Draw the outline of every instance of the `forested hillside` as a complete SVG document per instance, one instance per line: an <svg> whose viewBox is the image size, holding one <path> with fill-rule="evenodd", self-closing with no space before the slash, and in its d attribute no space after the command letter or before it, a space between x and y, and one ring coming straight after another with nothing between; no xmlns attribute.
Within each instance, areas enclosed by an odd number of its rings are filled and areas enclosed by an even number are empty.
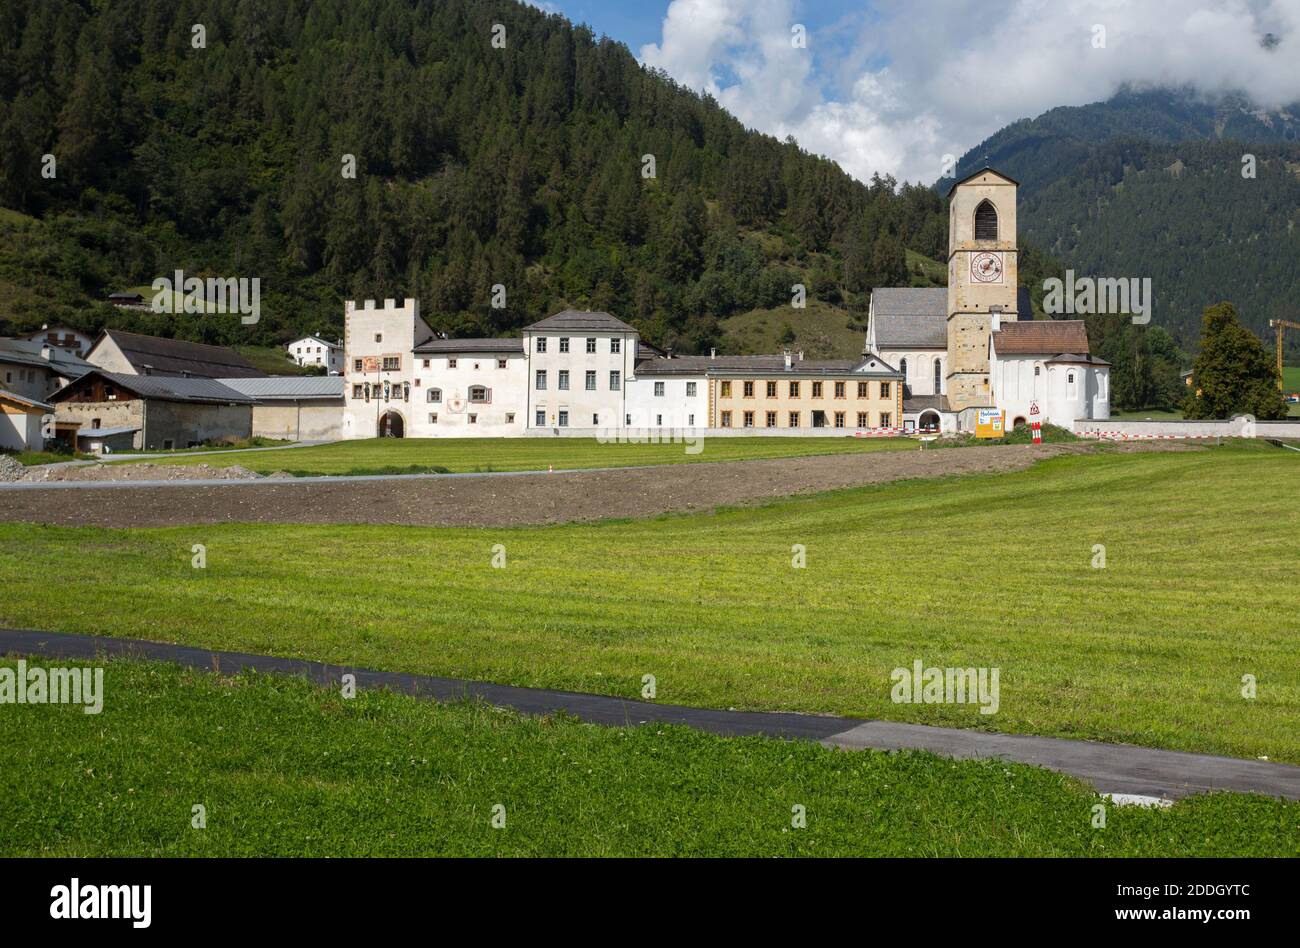
<svg viewBox="0 0 1300 948"><path fill-rule="evenodd" d="M1300 281L1300 107L1269 113L1234 98L1209 103L1184 92L1124 92L1106 102L1083 107L1055 109L1036 119L1013 123L968 153L957 166L959 175L988 161L1021 181L1020 228L1028 239L1079 274L1151 278L1155 299L1154 323L1167 328L1184 348L1195 347L1203 308L1224 299L1234 301L1244 324L1264 336L1269 318L1295 318L1295 288ZM1245 154L1254 155L1254 178L1243 176Z"/></svg>
<svg viewBox="0 0 1300 948"><path fill-rule="evenodd" d="M929 188L856 183L833 163L744 128L716 104L640 67L626 48L531 7L504 0L215 0L196 5L162 0L7 0L0 16L0 333L57 321L95 330L105 323L212 341L267 344L310 330L338 334L344 297L417 296L431 324L457 334L505 333L566 305L606 309L634 322L655 342L698 351L719 340L721 318L789 303L791 283L806 282L809 296L860 324L870 286L929 282L923 265L908 266L906 252L942 259L947 240L943 201ZM136 316L98 303L112 290L141 286L178 268L190 276L260 277L263 319L251 328L228 316ZM495 283L506 287L505 307L490 305ZM44 155L56 158L57 176L42 176ZM493 46L495 23L504 27L504 49ZM348 155L355 156L356 178L343 175Z"/></svg>

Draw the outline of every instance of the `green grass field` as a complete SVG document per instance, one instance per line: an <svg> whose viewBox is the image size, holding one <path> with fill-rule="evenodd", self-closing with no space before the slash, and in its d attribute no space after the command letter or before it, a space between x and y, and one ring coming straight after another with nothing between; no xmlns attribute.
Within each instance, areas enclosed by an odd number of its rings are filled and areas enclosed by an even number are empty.
<svg viewBox="0 0 1300 948"><path fill-rule="evenodd" d="M833 856L1178 856L1295 855L1300 852L1300 805L1233 793L1191 798L1165 810L1107 806L1105 827L1093 827L1094 794L1062 774L1001 761L956 762L918 753L847 752L760 738L725 739L674 726L607 729L566 719L527 719L485 706L436 704L386 692L360 692L353 700L299 680L267 676L221 677L154 664L114 661L105 666L103 711L89 716L76 706L4 706L5 740L0 743L0 856ZM193 827L195 804L206 810L206 828ZM792 827L795 806L804 807L806 827ZM491 823L497 805L504 808L504 827Z"/></svg>
<svg viewBox="0 0 1300 948"><path fill-rule="evenodd" d="M1300 663L1296 659L1296 618L1300 613L1299 456L1262 444L1240 443L1207 450L1147 453L1106 452L1056 458L1017 473L894 483L708 514L596 524L497 529L354 526L228 525L126 530L0 524L0 625L135 637L517 684L636 696L646 673L656 675L661 702L816 712L1092 739L1300 762ZM1002 707L983 716L973 706L894 704L889 673L918 659L929 667L999 667ZM1259 696L1247 701L1240 693L1243 675L1256 676ZM191 567L191 546L206 545L207 569ZM490 565L496 543L506 549L506 568ZM806 568L791 568L795 545L806 549ZM1105 568L1094 568L1098 544L1105 545Z"/></svg>
<svg viewBox="0 0 1300 948"><path fill-rule="evenodd" d="M775 458L893 450L918 450L917 442L908 438L790 438L760 437L702 438L698 453L689 453L684 444L601 444L593 438L447 439L408 439L382 438L339 442L278 452L224 453L219 457L174 458L167 463L225 466L237 464L262 473L286 470L299 475L355 475L376 473L449 472L454 473L496 471L544 470L552 464L557 470Z"/></svg>

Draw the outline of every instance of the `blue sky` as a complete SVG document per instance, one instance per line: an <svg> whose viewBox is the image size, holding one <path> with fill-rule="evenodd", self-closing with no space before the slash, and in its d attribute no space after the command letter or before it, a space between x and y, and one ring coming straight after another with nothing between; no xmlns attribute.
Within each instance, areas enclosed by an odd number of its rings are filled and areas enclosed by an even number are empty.
<svg viewBox="0 0 1300 948"><path fill-rule="evenodd" d="M940 176L947 156L959 156L1007 124L1064 105L1080 105L1109 98L1122 84L1191 86L1209 94L1240 90L1269 108L1300 102L1300 0L950 0L531 0L628 45L642 63L665 70L680 83L711 94L744 124L782 138L792 134L806 149L829 156L861 181L878 172L903 180L932 182ZM1258 42L1265 31L1281 37L1280 46L1268 52Z"/></svg>

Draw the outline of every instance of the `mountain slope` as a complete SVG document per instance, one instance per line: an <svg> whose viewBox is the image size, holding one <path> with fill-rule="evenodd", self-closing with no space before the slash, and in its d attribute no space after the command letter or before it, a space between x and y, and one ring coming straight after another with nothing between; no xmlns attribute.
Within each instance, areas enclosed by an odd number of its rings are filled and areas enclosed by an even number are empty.
<svg viewBox="0 0 1300 948"><path fill-rule="evenodd" d="M1060 109L1006 127L962 157L958 175L990 162L1022 182L1019 224L1026 238L1081 275L1151 278L1155 301L1154 323L1168 328L1185 348L1195 346L1202 308L1225 298L1234 301L1246 325L1264 335L1269 318L1295 318L1294 290L1300 274L1300 107L1269 113L1236 98L1205 102L1184 91L1123 92L1105 103ZM1243 155L1253 154L1255 178L1243 177Z"/></svg>
<svg viewBox="0 0 1300 948"><path fill-rule="evenodd" d="M228 343L266 344L311 331L339 334L343 297L417 296L431 325L458 334L506 333L566 305L614 310L658 343L699 351L720 339L719 321L735 313L786 305L794 281L845 317L863 312L870 285L908 282L906 250L934 259L946 242L942 200L929 188L857 183L832 162L744 128L714 102L641 67L625 47L525 4L490 0L210 0L199 15L172 0L9 0L0 11L0 205L15 213L0 215L0 332L56 320L91 330L110 322L150 332ZM143 284L179 269L190 275L261 279L263 321L249 328L230 316L135 316L98 304L111 289ZM41 174L47 153L58 161L55 178Z"/></svg>

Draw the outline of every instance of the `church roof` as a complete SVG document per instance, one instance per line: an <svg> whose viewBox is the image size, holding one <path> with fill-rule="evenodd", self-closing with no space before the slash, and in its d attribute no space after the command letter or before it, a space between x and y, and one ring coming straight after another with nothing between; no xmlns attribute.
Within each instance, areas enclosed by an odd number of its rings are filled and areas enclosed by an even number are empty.
<svg viewBox="0 0 1300 948"><path fill-rule="evenodd" d="M991 173L1001 178L1007 182L1018 187L1019 182L1005 174L987 165L970 173L953 183L947 191L947 196L950 196L955 188L985 173Z"/></svg>
<svg viewBox="0 0 1300 948"><path fill-rule="evenodd" d="M874 322L874 337L877 348L921 347L930 348L945 348L947 344L947 288L875 288L872 292L872 318Z"/></svg>
<svg viewBox="0 0 1300 948"><path fill-rule="evenodd" d="M1001 323L999 331L993 334L993 343L999 355L1053 355L1069 353L1087 355L1090 351L1085 325L1082 320L1021 320Z"/></svg>

